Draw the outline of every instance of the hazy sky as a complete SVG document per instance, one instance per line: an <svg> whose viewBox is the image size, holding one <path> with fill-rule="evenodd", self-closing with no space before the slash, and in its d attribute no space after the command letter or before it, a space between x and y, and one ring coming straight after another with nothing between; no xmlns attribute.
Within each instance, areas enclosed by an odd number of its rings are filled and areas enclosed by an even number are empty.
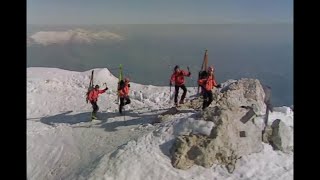
<svg viewBox="0 0 320 180"><path fill-rule="evenodd" d="M27 0L27 23L30 24L168 24L177 24L181 23L186 24L204 24L227 23L293 23L293 0Z"/></svg>

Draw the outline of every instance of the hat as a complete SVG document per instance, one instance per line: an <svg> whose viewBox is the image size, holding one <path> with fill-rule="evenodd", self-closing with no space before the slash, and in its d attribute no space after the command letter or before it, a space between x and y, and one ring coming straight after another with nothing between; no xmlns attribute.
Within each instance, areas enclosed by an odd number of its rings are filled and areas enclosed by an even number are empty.
<svg viewBox="0 0 320 180"><path fill-rule="evenodd" d="M177 64L174 68L174 70L178 70L176 69L180 68Z"/></svg>

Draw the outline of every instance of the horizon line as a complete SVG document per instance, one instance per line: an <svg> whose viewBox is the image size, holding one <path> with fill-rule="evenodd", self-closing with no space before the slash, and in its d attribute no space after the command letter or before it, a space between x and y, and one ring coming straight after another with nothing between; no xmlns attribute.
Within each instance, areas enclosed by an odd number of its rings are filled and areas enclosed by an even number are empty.
<svg viewBox="0 0 320 180"><path fill-rule="evenodd" d="M262 25L267 24L265 25L280 24L294 24L294 22L265 22L261 23L253 22L231 22L229 23L117 23L93 24L80 24L82 23L76 24L55 24L29 23L25 24L28 25L39 25L56 26L63 25L67 26L78 25L225 25L240 24L238 25L245 24L253 24Z"/></svg>

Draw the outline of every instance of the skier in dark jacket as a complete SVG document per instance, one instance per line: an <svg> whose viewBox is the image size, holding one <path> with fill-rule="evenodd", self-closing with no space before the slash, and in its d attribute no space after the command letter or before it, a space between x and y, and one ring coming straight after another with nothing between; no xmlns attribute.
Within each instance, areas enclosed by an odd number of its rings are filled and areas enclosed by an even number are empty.
<svg viewBox="0 0 320 180"><path fill-rule="evenodd" d="M120 81L120 85L118 91L118 95L119 93L120 98L119 113L122 114L122 112L123 106L124 106L131 103L129 96L130 85L129 82L129 78L125 78L124 81Z"/></svg>

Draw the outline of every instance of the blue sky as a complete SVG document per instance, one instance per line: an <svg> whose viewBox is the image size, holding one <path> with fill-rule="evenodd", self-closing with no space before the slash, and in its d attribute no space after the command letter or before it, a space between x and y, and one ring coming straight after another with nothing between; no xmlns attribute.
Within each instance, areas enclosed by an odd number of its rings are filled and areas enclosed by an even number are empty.
<svg viewBox="0 0 320 180"><path fill-rule="evenodd" d="M293 23L293 0L27 0L27 23L30 24L209 24L232 23Z"/></svg>

